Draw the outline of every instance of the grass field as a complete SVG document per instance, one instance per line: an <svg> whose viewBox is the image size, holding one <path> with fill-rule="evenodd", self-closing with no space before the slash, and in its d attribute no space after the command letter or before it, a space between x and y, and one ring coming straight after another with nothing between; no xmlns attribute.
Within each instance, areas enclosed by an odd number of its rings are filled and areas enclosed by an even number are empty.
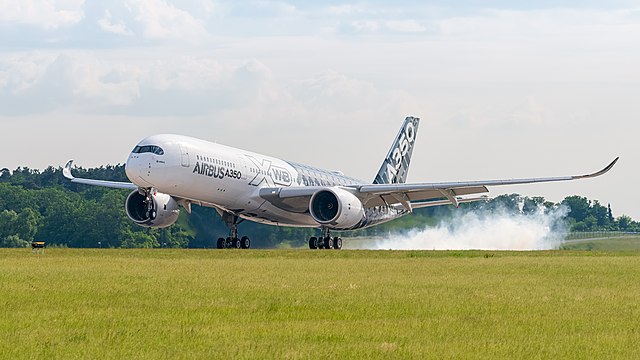
<svg viewBox="0 0 640 360"><path fill-rule="evenodd" d="M25 249L0 249L0 357L9 359L222 358L267 358L290 359L325 358L506 358L511 359L544 358L640 358L640 252L556 251L542 252L320 251L298 250L98 250L48 249L45 255L36 255Z"/></svg>
<svg viewBox="0 0 640 360"><path fill-rule="evenodd" d="M572 240L565 242L565 244L561 247L566 250L593 250L616 251L640 251L640 237L621 237L613 238L586 239L584 240Z"/></svg>

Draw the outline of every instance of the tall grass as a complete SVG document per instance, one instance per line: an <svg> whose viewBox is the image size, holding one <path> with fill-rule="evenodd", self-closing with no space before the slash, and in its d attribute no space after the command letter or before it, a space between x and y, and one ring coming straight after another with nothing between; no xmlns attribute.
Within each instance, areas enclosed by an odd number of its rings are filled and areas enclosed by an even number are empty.
<svg viewBox="0 0 640 360"><path fill-rule="evenodd" d="M326 251L290 250L260 251L164 250L97 250L48 249L45 255L36 255L27 250L1 249L0 254L0 356L7 359L128 358L435 358L640 358L640 280L640 253L530 252Z"/></svg>

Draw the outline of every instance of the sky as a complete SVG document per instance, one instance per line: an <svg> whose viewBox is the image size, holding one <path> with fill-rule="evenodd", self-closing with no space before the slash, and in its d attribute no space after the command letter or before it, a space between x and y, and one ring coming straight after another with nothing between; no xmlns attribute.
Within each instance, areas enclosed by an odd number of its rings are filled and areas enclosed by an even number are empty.
<svg viewBox="0 0 640 360"><path fill-rule="evenodd" d="M624 214L640 220L638 189L640 156L640 1L476 1L315 1L103 0L0 0L0 167L45 169L48 165L61 166L71 157L83 168L124 162L138 140L155 133L178 133L333 170L369 181L374 177L405 116L412 115L422 118L408 182L454 181L585 174L600 169L620 155L618 166L604 177L576 182L490 188L492 196L512 192L559 201L569 195L579 195L611 204L615 217Z"/></svg>

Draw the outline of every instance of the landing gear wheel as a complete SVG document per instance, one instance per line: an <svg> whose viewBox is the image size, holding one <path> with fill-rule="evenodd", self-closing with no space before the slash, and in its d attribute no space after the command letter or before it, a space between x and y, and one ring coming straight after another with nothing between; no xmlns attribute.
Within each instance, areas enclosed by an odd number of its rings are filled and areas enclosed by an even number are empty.
<svg viewBox="0 0 640 360"><path fill-rule="evenodd" d="M240 241L242 250L243 249L249 249L250 247L250 241L249 237L245 236L243 236Z"/></svg>
<svg viewBox="0 0 640 360"><path fill-rule="evenodd" d="M333 247L333 239L330 237L325 237L324 240L324 249L332 249Z"/></svg>
<svg viewBox="0 0 640 360"><path fill-rule="evenodd" d="M315 237L311 237L309 240L309 248L312 249L318 249L318 239Z"/></svg>
<svg viewBox="0 0 640 360"><path fill-rule="evenodd" d="M337 250L341 250L342 248L343 243L341 238L339 237L334 237L333 242L333 248Z"/></svg>
<svg viewBox="0 0 640 360"><path fill-rule="evenodd" d="M218 238L217 243L217 249L224 249L226 244L226 240L223 238Z"/></svg>
<svg viewBox="0 0 640 360"><path fill-rule="evenodd" d="M233 238L232 242L232 246L233 248L240 249L241 247L241 243L239 239L237 238Z"/></svg>

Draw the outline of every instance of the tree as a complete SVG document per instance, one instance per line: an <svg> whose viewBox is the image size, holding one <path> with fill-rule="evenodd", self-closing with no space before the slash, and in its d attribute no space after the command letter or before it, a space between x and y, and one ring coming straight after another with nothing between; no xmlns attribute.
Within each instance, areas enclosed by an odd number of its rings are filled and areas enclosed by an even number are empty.
<svg viewBox="0 0 640 360"><path fill-rule="evenodd" d="M626 231L630 230L631 224L632 226L633 221L629 216L625 215L621 215L617 220L618 222L618 226L621 231Z"/></svg>
<svg viewBox="0 0 640 360"><path fill-rule="evenodd" d="M546 210L547 208L544 197L536 197L528 198L530 197L525 197L523 201L523 213L528 214L534 214L540 212L541 207L542 208Z"/></svg>
<svg viewBox="0 0 640 360"><path fill-rule="evenodd" d="M600 204L598 200L594 200L591 207L590 212L591 214L596 220L597 227L600 229L606 229L609 224L608 210Z"/></svg>
<svg viewBox="0 0 640 360"><path fill-rule="evenodd" d="M33 241L38 230L38 223L41 218L40 214L34 210L30 208L25 208L17 217L16 222L14 228L15 236L16 234L19 238L29 242Z"/></svg>
<svg viewBox="0 0 640 360"><path fill-rule="evenodd" d="M7 236L15 235L15 227L18 216L16 212L12 210L3 210L0 214L0 240L9 237Z"/></svg>
<svg viewBox="0 0 640 360"><path fill-rule="evenodd" d="M574 195L565 198L562 202L562 204L567 206L570 208L570 212L567 216L573 218L577 222L581 222L589 215L590 211L590 201L586 197L582 197Z"/></svg>
<svg viewBox="0 0 640 360"><path fill-rule="evenodd" d="M31 242L21 239L20 238L20 237L16 235L10 235L5 238L0 239L0 247L15 248L21 248L28 247L30 243Z"/></svg>
<svg viewBox="0 0 640 360"><path fill-rule="evenodd" d="M614 222L614 218L612 213L611 204L609 203L607 207L607 212L608 222L609 224L613 224Z"/></svg>
<svg viewBox="0 0 640 360"><path fill-rule="evenodd" d="M155 237L150 234L143 232L134 232L129 229L125 229L123 235L125 235L122 241L121 246L124 248L151 248L160 247L160 245Z"/></svg>

